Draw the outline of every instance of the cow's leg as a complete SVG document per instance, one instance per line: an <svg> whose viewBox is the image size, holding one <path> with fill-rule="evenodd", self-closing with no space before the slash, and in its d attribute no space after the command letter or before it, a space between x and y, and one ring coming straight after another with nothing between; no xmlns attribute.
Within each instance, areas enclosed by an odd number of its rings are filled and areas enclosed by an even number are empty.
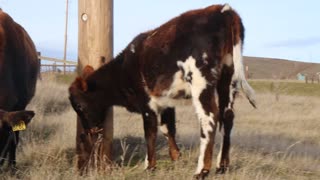
<svg viewBox="0 0 320 180"><path fill-rule="evenodd" d="M230 146L231 142L230 141L230 136L233 125L234 116L233 105L235 96L238 91L237 91L236 87L235 87L237 83L235 82L231 83L232 76L233 72L232 67L228 67L226 66L222 69L222 73L221 78L218 84L218 88L217 89L219 97L219 115L220 131L222 138L220 149L220 151L217 158L217 166L216 173L225 173L229 166L230 161L229 154Z"/></svg>
<svg viewBox="0 0 320 180"><path fill-rule="evenodd" d="M176 123L175 114L175 109L173 108L168 108L164 110L163 110L161 114L161 124L160 129L165 136L166 136L168 140L169 150L169 154L172 160L179 160L177 159L181 156L180 155L179 149L176 143L175 136L176 132L175 121Z"/></svg>
<svg viewBox="0 0 320 180"><path fill-rule="evenodd" d="M16 150L19 139L19 131L15 131L17 132L9 132L14 134L11 135L13 136L12 139L11 143L9 147L9 167L15 168L16 164Z"/></svg>
<svg viewBox="0 0 320 180"><path fill-rule="evenodd" d="M216 124L214 115L217 114L217 108L214 97L214 89L208 86L203 90L197 98L193 94L193 101L198 117L200 124L200 151L197 168L194 176L198 179L204 179L208 174L211 168L212 164L212 160L215 134L216 130Z"/></svg>
<svg viewBox="0 0 320 180"><path fill-rule="evenodd" d="M8 152L10 151L7 150L5 151L3 151L2 154L3 156L0 157L1 158L0 161L0 167L4 165L4 164L8 159L7 160Z"/></svg>
<svg viewBox="0 0 320 180"><path fill-rule="evenodd" d="M149 170L151 170L155 169L156 163L156 151L155 153L157 130L157 116L155 112L151 110L150 110L143 113L143 117L144 127L145 137L147 145L147 153L145 161L145 168Z"/></svg>
<svg viewBox="0 0 320 180"><path fill-rule="evenodd" d="M0 150L0 167L3 166L3 165L7 159L8 154L9 150L10 143L11 139L9 138L11 138L9 133L4 130L3 131L0 135L0 138L2 135L1 141L2 139Z"/></svg>
<svg viewBox="0 0 320 180"><path fill-rule="evenodd" d="M202 56L202 62L200 57L196 60L193 56L189 56L184 62L180 61L177 62L178 67L183 70L183 76L184 80L190 84L193 103L200 123L200 129L201 133L200 142L200 152L198 160L198 165L194 176L198 179L204 179L208 174L211 168L214 142L214 140L216 129L216 124L214 115L218 115L218 108L215 101L215 94L217 79L217 72L214 68L210 69L208 63L209 61L208 56L205 52ZM197 67L201 64L201 68Z"/></svg>

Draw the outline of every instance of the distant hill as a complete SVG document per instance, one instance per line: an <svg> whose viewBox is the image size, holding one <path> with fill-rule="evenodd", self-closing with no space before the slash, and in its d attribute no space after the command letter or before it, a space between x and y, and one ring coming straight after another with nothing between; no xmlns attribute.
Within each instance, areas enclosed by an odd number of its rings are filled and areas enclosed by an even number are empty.
<svg viewBox="0 0 320 180"><path fill-rule="evenodd" d="M310 77L318 72L320 72L320 64L318 63L312 63L293 61L281 59L268 58L252 57L244 57L244 62L246 67L247 65L249 69L249 75L250 79L296 79L298 73L305 74L303 75L307 75Z"/></svg>

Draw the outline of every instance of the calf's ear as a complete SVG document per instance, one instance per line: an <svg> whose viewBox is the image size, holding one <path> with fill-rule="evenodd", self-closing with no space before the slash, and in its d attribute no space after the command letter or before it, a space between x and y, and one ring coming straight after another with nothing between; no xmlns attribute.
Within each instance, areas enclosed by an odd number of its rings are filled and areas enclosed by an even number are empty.
<svg viewBox="0 0 320 180"><path fill-rule="evenodd" d="M77 77L79 78L76 78L75 84L78 90L79 89L82 91L86 92L88 90L88 86L86 81L81 77Z"/></svg>
<svg viewBox="0 0 320 180"><path fill-rule="evenodd" d="M90 76L94 71L94 68L92 66L88 65L86 65L82 71L82 76L81 74L82 78L87 79L89 75Z"/></svg>
<svg viewBox="0 0 320 180"><path fill-rule="evenodd" d="M87 65L83 70L81 76L78 76L75 80L71 85L69 89L70 94L71 93L77 91L75 90L80 90L84 92L88 92L86 91L90 90L94 89L95 85L92 81L92 83L88 83L86 79L91 75L94 71L93 67L89 65Z"/></svg>
<svg viewBox="0 0 320 180"><path fill-rule="evenodd" d="M86 80L94 71L93 67L89 65L87 65L83 70L81 76L77 77L76 79L69 89L69 91L74 91L72 90L76 89L80 90L84 92L88 91L88 84Z"/></svg>
<svg viewBox="0 0 320 180"><path fill-rule="evenodd" d="M5 116L6 117L5 119L10 126L13 126L17 124L21 121L25 121L23 122L27 125L31 121L35 114L34 111L15 111L13 112L7 112Z"/></svg>

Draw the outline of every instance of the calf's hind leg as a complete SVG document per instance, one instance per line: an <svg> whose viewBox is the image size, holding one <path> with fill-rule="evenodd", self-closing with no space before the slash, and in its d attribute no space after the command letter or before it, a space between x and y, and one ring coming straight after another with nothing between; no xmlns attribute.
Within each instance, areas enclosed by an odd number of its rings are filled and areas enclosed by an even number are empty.
<svg viewBox="0 0 320 180"><path fill-rule="evenodd" d="M204 179L208 175L212 165L212 161L214 141L216 130L216 118L213 116L218 114L218 108L215 100L216 80L214 75L212 71L208 68L210 66L202 66L201 68L197 67L197 63L196 59L191 56L184 62L178 61L177 64L183 70L184 78L190 85L193 103L199 120L200 126L201 137L200 138L200 151L197 168L195 174L195 178L200 179ZM210 61L208 58L208 62Z"/></svg>
<svg viewBox="0 0 320 180"><path fill-rule="evenodd" d="M160 129L165 136L166 136L168 140L169 150L169 154L172 160L179 160L177 159L181 156L180 155L179 149L176 143L175 136L176 132L175 121L176 123L175 114L175 109L173 108L168 108L164 110L163 110L161 114L161 120Z"/></svg>
<svg viewBox="0 0 320 180"><path fill-rule="evenodd" d="M216 119L214 116L218 112L217 106L215 102L214 92L213 88L209 88L208 87L204 90L203 90L198 99L193 99L193 101L198 117L200 124L200 151L197 168L194 176L198 179L204 179L208 175L212 165L212 160L216 129Z"/></svg>
<svg viewBox="0 0 320 180"><path fill-rule="evenodd" d="M222 174L226 172L229 167L230 160L229 156L230 150L230 136L233 125L234 116L233 105L235 96L237 92L235 89L236 82L232 83L231 82L233 72L232 67L228 67L224 66L221 77L222 77L218 83L217 91L219 96L219 115L220 131L222 138L221 142L220 151L217 158L217 166L216 173Z"/></svg>

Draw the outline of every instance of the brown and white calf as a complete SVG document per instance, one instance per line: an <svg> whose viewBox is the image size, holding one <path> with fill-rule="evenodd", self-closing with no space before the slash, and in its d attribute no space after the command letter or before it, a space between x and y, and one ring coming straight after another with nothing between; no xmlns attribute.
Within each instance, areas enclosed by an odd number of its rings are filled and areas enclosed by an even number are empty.
<svg viewBox="0 0 320 180"><path fill-rule="evenodd" d="M214 5L206 8L186 12L155 29L136 36L130 44L116 57L109 63L94 71L87 66L84 77L78 77L71 85L69 89L71 104L81 119L82 125L85 129L102 128L106 108L116 105L126 107L129 111L141 113L143 118L145 135L147 146L147 168L151 169L156 166L156 159L155 148L157 129L157 115L161 114L160 129L168 138L169 150L172 160L177 160L180 154L175 141L175 102L180 99L191 98L201 127L200 150L197 169L195 173L197 178L202 178L206 176L211 168L212 156L215 134L218 123L223 134L223 140L217 163L217 172L224 172L229 165L230 134L234 120L233 105L235 95L241 88L253 106L255 107L254 92L245 79L242 58L242 49L244 38L244 28L240 17L230 6L226 5Z"/></svg>

